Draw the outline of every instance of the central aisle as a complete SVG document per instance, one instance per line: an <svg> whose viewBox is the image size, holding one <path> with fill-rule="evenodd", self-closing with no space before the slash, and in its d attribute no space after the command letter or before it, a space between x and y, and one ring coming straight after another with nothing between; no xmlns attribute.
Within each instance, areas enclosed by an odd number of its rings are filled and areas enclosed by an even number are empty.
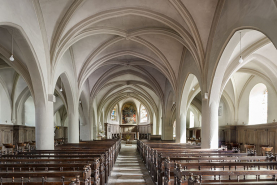
<svg viewBox="0 0 277 185"><path fill-rule="evenodd" d="M121 184L128 185L126 184L135 185L143 185L145 184L150 185L154 185L148 172L143 163L141 158L137 152L136 147L137 149L136 144L128 145L125 144L125 141L122 141L122 145L121 150L117 159L114 167L109 178L108 185L117 185Z"/></svg>

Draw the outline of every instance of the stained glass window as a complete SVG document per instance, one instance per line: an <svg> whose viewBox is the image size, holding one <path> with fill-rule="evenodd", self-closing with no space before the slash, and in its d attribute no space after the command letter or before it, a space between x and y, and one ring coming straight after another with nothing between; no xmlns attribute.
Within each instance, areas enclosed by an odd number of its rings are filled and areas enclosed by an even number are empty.
<svg viewBox="0 0 277 185"><path fill-rule="evenodd" d="M116 121L117 117L117 106L115 106L112 111L111 114L111 119L112 121Z"/></svg>
<svg viewBox="0 0 277 185"><path fill-rule="evenodd" d="M173 124L173 138L177 137L176 136L176 119Z"/></svg>
<svg viewBox="0 0 277 185"><path fill-rule="evenodd" d="M192 128L194 127L194 114L191 110L190 113L190 125L189 123L191 129Z"/></svg>

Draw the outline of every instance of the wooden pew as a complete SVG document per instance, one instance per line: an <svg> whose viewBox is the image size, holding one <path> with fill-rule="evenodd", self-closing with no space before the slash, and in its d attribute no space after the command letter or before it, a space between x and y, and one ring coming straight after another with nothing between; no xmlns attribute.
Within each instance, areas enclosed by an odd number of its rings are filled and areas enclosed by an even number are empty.
<svg viewBox="0 0 277 185"><path fill-rule="evenodd" d="M8 184L13 183L11 184L16 184L16 182L20 182L22 184L27 182L31 184L46 184L46 182L53 184L53 182L56 184L64 184L65 181L70 182L69 178L73 178L76 177L81 184L86 185L90 185L91 179L91 170L89 165L85 165L82 170L74 171L60 171L34 172L25 171L23 172L0 172L0 178L1 184ZM11 181L7 180L11 178ZM96 183L93 184L97 184L97 181ZM56 183L59 182L61 183Z"/></svg>
<svg viewBox="0 0 277 185"><path fill-rule="evenodd" d="M173 160L178 159L181 157L185 159L190 159L193 157L209 157L210 160L210 157L216 157L235 156L247 156L247 154L237 153L197 153L169 153L171 154L160 153L157 157L155 150L154 154L151 159L152 160L151 165L149 168L150 173L157 182L158 173L161 174L165 173L164 172L164 167L163 163L166 158L169 157L173 159Z"/></svg>
<svg viewBox="0 0 277 185"><path fill-rule="evenodd" d="M179 185L184 185L186 184L191 185L218 184L270 184L277 184L276 179L277 170L265 170L267 171L259 170L253 170L249 171L243 170L221 171L223 170L211 171L187 171L183 170L178 166L174 172L175 173L174 184ZM209 177L213 177L215 179L211 180L212 179L206 180L202 179L203 176ZM272 178L266 178L260 179L261 174L262 175L267 177L269 176ZM193 180L192 175L193 177L193 175L196 175ZM242 179L239 177L243 176L243 178ZM254 176L255 178L252 177ZM172 184L174 183L169 183ZM166 185L166 181L165 184Z"/></svg>
<svg viewBox="0 0 277 185"><path fill-rule="evenodd" d="M146 165L150 173L154 180L155 181L159 181L157 180L158 174L164 173L162 164L166 156L175 157L188 157L186 158L201 156L209 156L207 157L214 156L246 156L249 154L243 153L233 153L233 151L224 151L214 150L198 149L200 150L190 149L172 150L173 151L162 149L162 152L158 150L152 148L151 152L150 153L147 158L149 159L147 160L146 161ZM180 153L177 152L179 151ZM164 153L167 152L169 153Z"/></svg>
<svg viewBox="0 0 277 185"><path fill-rule="evenodd" d="M177 174L174 174L177 168L184 169L187 171L193 171L194 173L195 169L197 169L201 172L202 168L206 168L209 167L211 171L212 170L217 170L217 172L220 167L224 172L226 166L229 171L232 169L236 170L240 167L243 167L243 170L247 170L252 166L258 167L258 171L262 167L268 166L272 167L269 169L276 169L277 162L276 161L272 161L272 159L266 159L262 162L239 162L241 161L240 157L238 160L225 160L218 162L181 162L175 163L170 161L172 160L168 157L164 162L164 172L165 170L164 177L164 184L173 184L169 182L172 179L171 176L175 176ZM252 155L250 158L253 157ZM173 169L174 173L172 171ZM190 168L192 169L187 169Z"/></svg>
<svg viewBox="0 0 277 185"><path fill-rule="evenodd" d="M26 175L30 175L30 177L36 176L28 173L36 174L40 174L37 177L41 176L47 172L47 174L51 174L46 178L51 179L51 183L57 184L64 184L75 183L79 184L80 180L76 176L71 176L69 178L76 177L71 183L67 178L67 182L59 182L56 177L59 175L52 175L52 173L61 174L65 173L66 174L63 178L71 172L79 172L80 174L80 169L84 168L84 166L88 164L92 164L92 168L89 173L90 179L86 180L86 182L82 180L81 184L88 184L92 183L97 185L100 184L104 185L108 180L108 175L106 175L104 169L111 170L109 167L105 167L104 165L110 165L110 163L114 163L120 149L120 140L109 140L105 141L101 141L83 142L79 144L65 144L64 146L60 145L53 150L49 150L39 151L35 150L26 152L25 151L21 152L17 151L11 154L14 155L2 155L0 161L0 167L2 175L2 180L12 176L7 176L7 173L11 173L15 179L18 173L22 174L23 179L27 179ZM36 177L33 181L38 181ZM83 170L81 174L85 174ZM38 182L31 182L35 184ZM44 184L49 182L43 182Z"/></svg>
<svg viewBox="0 0 277 185"><path fill-rule="evenodd" d="M48 172L50 167L52 170L54 167L58 168L59 166L58 171L64 171L69 168L68 167L67 163L77 166L72 169L75 170L81 166L77 165L76 162L80 163L92 164L92 170L90 170L90 175L95 179L93 179L96 183L96 181L100 181L100 183L104 184L105 180L104 175L101 179L99 176L99 173L101 169L100 166L99 158L53 158L47 159L43 158L43 159L39 158L35 158L29 159L18 157L20 158L15 158L17 156L12 156L13 158L8 158L0 159L0 169L6 169L7 171L7 165L13 166L15 167L11 167L11 168L14 173L14 169L18 167L15 166L19 166L19 171L23 169L24 168L28 168L29 172L31 169L34 173L38 168L41 169L45 168ZM30 168L30 164L34 166Z"/></svg>
<svg viewBox="0 0 277 185"><path fill-rule="evenodd" d="M232 151L228 151L219 149L213 150L197 149L197 147L185 144L177 144L170 142L160 142L138 141L137 144L137 149L142 157L145 164L153 180L159 184L173 184L172 179L170 182L170 177L174 176L173 170L175 166L174 162L176 161L180 162L181 160L180 168L184 167L186 169L195 167L199 169L209 167L220 171L219 167L220 168L228 167L230 172L232 168L236 169L239 167L243 167L244 170L250 166L257 166L258 168L271 166L272 170L276 165L276 157L272 155L266 156L256 156L256 152L240 153L239 154L239 150ZM202 175L211 176L207 172L201 175L202 170L198 170L197 173L199 173L201 178L199 179L202 180ZM247 173L247 171L242 170L240 174L252 175ZM212 181L211 183L207 181L203 181L201 184L205 183L212 184L217 181ZM257 183L261 184L269 179L262 179L265 181L260 181ZM243 184L249 184L248 180L244 180ZM222 182L226 184L232 181L228 180L228 182ZM269 181L271 185L275 181L270 181ZM187 172L186 173L192 170L183 170ZM253 183L253 178L249 180ZM184 183L182 184L188 184L188 182ZM191 161L197 161L193 163ZM176 185L177 183L176 179L175 181ZM196 184L198 183L194 182L192 183ZM268 171L273 171L271 170L265 170ZM256 173L258 176L258 171ZM167 164L164 163L167 161ZM226 171L223 173L227 173ZM224 174L221 175L225 176Z"/></svg>
<svg viewBox="0 0 277 185"><path fill-rule="evenodd" d="M191 167L194 163L194 167L201 167L202 162L209 162L211 167L212 165L214 168L221 165L217 163L219 161L223 163L225 162L225 163L229 162L229 165L225 165L230 167L231 162L236 162L237 166L244 166L239 164L240 162L238 161L264 161L268 162L264 164L270 165L274 165L275 164L270 161L276 161L275 158L270 158L263 156L213 156L213 154L211 154L208 158L207 156L201 157L171 157L173 158L167 157L164 162L164 166L159 165L158 170L157 178L158 184L162 184L162 178L167 175L167 180L171 179L169 174L174 168L175 167L174 162L177 161L184 161L181 165L185 166L189 166L190 162L191 164ZM257 166L261 166L265 163L257 163ZM213 162L217 162L214 164L213 166ZM192 164L191 162L196 161ZM170 162L172 161L173 163Z"/></svg>
<svg viewBox="0 0 277 185"><path fill-rule="evenodd" d="M18 155L22 156L23 155L27 155L32 157L35 156L48 156L52 157L54 156L61 157L62 155L65 157L70 154L70 155L74 155L73 154L78 156L84 157L86 156L82 156L86 154L89 155L93 155L96 157L100 157L101 168L102 170L100 171L101 177L105 177L105 182L107 182L107 179L110 174L111 169L112 167L111 163L114 163L113 159L110 157L109 153L106 149L96 150L98 149L92 150L72 150L68 149L67 151L63 150L44 150L28 152L22 152L24 153L19 152Z"/></svg>
<svg viewBox="0 0 277 185"><path fill-rule="evenodd" d="M219 152L219 153L223 152L227 152L228 151L217 150L219 149L213 150L202 149L196 150L195 147L187 144L176 144L171 142L165 141L162 142L160 141L156 143L147 141L143 141L143 142L139 141L138 144L138 150L142 151L141 154L148 170L151 176L155 182L159 181L160 184L162 182L156 178L158 178L158 174L160 174L165 173L161 170L164 168L161 168L162 160L158 160L158 155L162 155L160 154L164 152L169 152L176 153L180 152L183 154L185 154L193 151L197 153L205 153L208 151ZM150 148L152 147L160 147L158 148ZM233 153L232 151L228 153ZM165 146L164 148L162 147ZM245 155L247 154L242 154Z"/></svg>

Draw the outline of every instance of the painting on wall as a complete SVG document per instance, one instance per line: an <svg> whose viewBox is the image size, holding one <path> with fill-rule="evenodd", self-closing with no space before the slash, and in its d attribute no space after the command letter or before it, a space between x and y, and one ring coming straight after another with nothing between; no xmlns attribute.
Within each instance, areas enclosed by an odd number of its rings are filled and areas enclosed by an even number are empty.
<svg viewBox="0 0 277 185"><path fill-rule="evenodd" d="M136 105L134 103L128 102L130 103L125 103L122 108L122 124L136 124L136 120L137 112Z"/></svg>

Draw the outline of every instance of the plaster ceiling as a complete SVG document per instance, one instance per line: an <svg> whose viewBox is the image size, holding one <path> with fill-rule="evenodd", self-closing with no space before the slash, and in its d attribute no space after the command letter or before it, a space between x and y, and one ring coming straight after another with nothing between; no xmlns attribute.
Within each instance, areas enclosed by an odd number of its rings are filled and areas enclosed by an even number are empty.
<svg viewBox="0 0 277 185"><path fill-rule="evenodd" d="M21 3L22 8L19 12L26 16L22 20L24 25L30 28L27 33L34 32L31 42L34 48L26 48L27 41L18 33L14 31L15 51L16 59L20 60L28 70L32 70L26 62L31 59L30 49L37 53L37 59L41 61L50 61L54 70L59 70L64 67L57 67L62 61L66 61L70 54L72 62L77 74L78 85L82 90L84 85L88 85L91 95L101 100L108 89L102 88L106 83L127 81L131 80L147 84L150 88L140 85L136 88L142 88L159 104L163 97L166 85L170 83L170 88L176 90L178 76L184 50L194 50L194 57L200 59L203 55L203 51L207 44L208 37L218 2L214 0L208 2L196 1L188 1L162 0L158 2L154 0L143 0L139 1L125 0L110 1L106 0L68 0L64 1L46 0L39 0L30 5L26 3ZM3 26L0 30L0 43L10 51L11 45L11 28ZM129 70L133 74L117 76L120 72L125 73ZM52 73L43 70L43 78L46 79L47 74ZM5 2L6 10L11 6L10 2ZM41 65L42 69L47 69L47 62ZM113 93L120 91L122 87L114 89ZM71 65L71 61L69 61L62 65ZM41 30L40 34L36 33L37 28ZM50 47L43 51L43 46ZM31 7L36 11L30 11ZM99 92L99 97L95 96Z"/></svg>
<svg viewBox="0 0 277 185"><path fill-rule="evenodd" d="M91 101L95 100L99 103L112 95L116 95L102 107L108 107L109 103L122 96L119 92L126 93L131 93L135 96L139 97L141 93L150 99L145 99L149 105L154 107L160 105L167 98L163 97L171 91L176 92L183 73L181 69L185 56L189 54L194 61L193 66L187 62L189 68L201 73L204 68L206 52L213 22L217 21L215 15L220 16L220 0L158 0L142 0L138 1L130 0L119 0L115 1L101 0L67 0L63 1L46 0L20 2L17 7L13 1L3 1L5 17L0 17L1 20L5 18L10 21L18 15L12 15L8 10L15 7L13 12L17 11L23 17L14 22L20 25L18 30L5 26L0 26L0 47L4 48L8 54L11 50L11 32L14 36L14 52L19 66L11 66L27 80L27 84L31 88L28 72L38 70L45 84L41 89L48 89L48 84L55 83L55 75L60 76L59 71L71 67L75 70L70 74L81 92L87 90L90 95ZM246 63L239 66L235 63L240 53L239 32L235 33L231 39L232 45L230 55L224 59L227 63L229 70L224 78L226 85L236 68L243 70L232 78L237 86L236 90L240 91L244 83L254 71L264 74L273 83L277 82L275 75L277 71L277 53L273 44L269 42L264 34L254 30L246 29L242 31L242 50L245 55ZM198 84L196 77L191 84L190 89ZM32 63L40 63L39 68L34 68ZM269 61L271 65L264 66L263 61ZM0 66L6 64L0 58ZM130 81L130 88L124 89ZM19 32L20 28L26 32ZM254 49L250 47L260 45ZM195 74L200 79L200 75Z"/></svg>

